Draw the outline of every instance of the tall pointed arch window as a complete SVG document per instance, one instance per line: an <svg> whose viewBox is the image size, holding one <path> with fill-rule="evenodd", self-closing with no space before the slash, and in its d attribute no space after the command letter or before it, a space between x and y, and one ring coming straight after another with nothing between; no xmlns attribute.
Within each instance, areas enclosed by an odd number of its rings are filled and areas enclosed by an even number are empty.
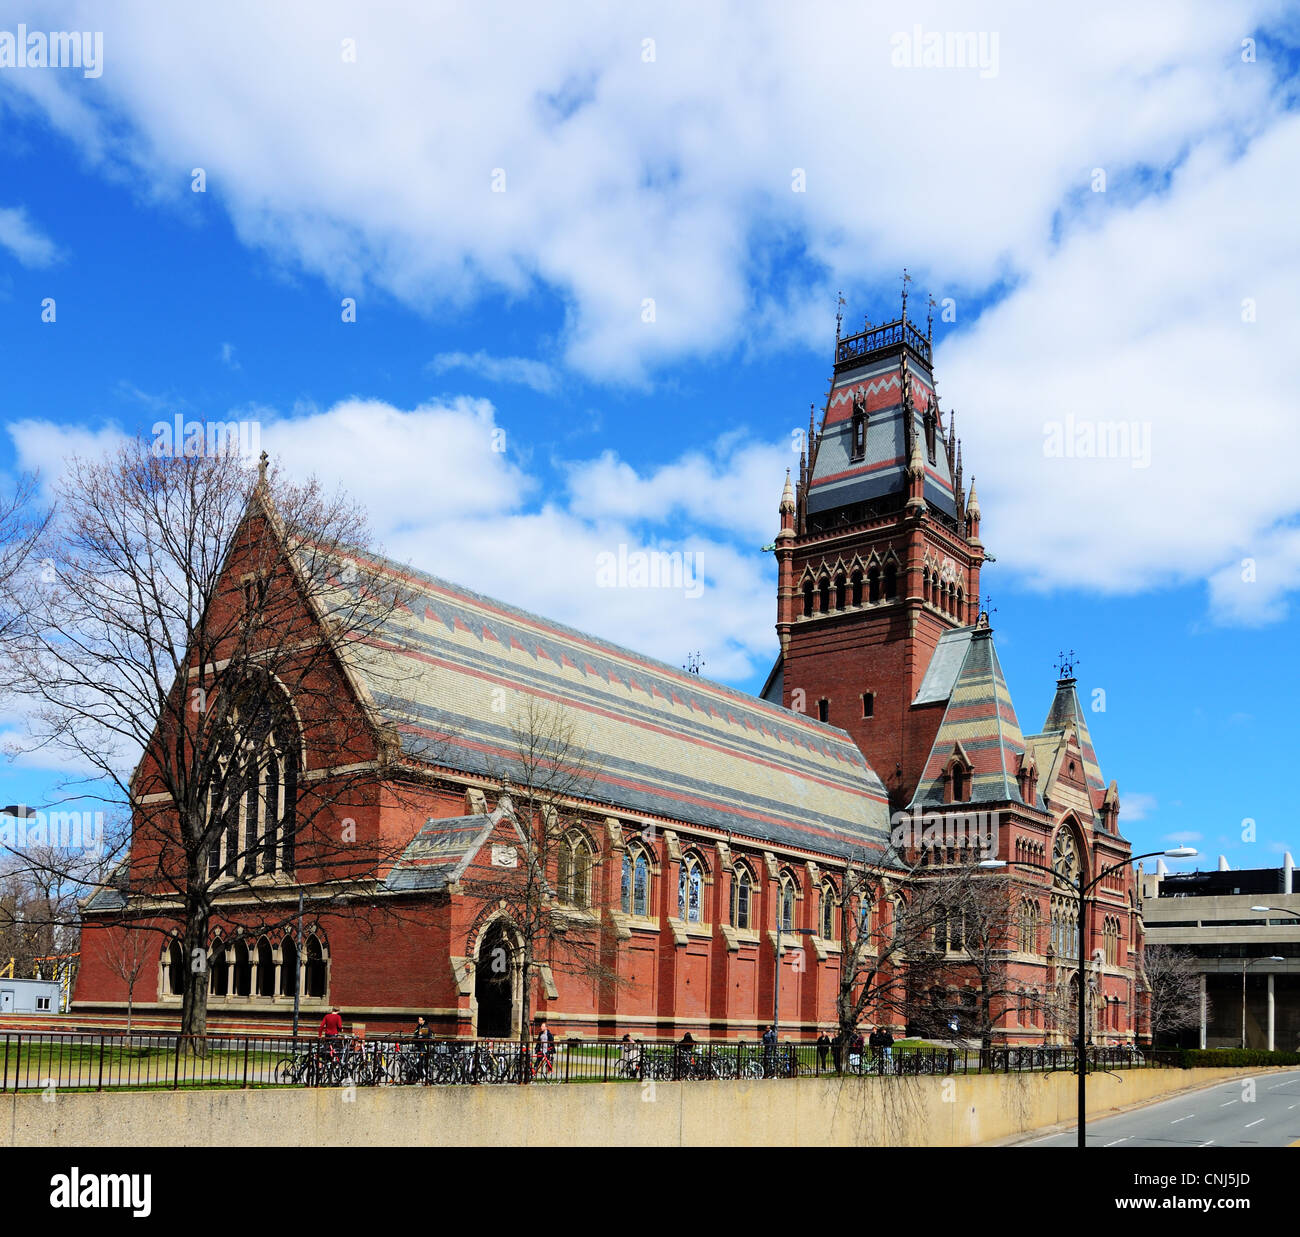
<svg viewBox="0 0 1300 1237"><path fill-rule="evenodd" d="M621 895L621 905L624 913L644 917L650 914L650 864L648 856L640 844L633 844L624 852L622 868Z"/></svg>
<svg viewBox="0 0 1300 1237"><path fill-rule="evenodd" d="M594 854L591 844L585 835L577 830L568 834L560 840L557 868L557 898L561 903L582 909L591 907L591 884Z"/></svg>
<svg viewBox="0 0 1300 1237"><path fill-rule="evenodd" d="M820 891L820 934L823 940L834 940L838 905L836 890L833 884L829 879L822 883Z"/></svg>
<svg viewBox="0 0 1300 1237"><path fill-rule="evenodd" d="M732 881L730 922L733 927L747 929L751 927L751 913L753 878L747 865L741 861L735 865Z"/></svg>
<svg viewBox="0 0 1300 1237"><path fill-rule="evenodd" d="M703 906L704 876L702 864L698 856L692 852L684 857L679 869L678 918L688 923L701 923L703 919Z"/></svg>
<svg viewBox="0 0 1300 1237"><path fill-rule="evenodd" d="M296 813L299 771L298 727L287 694L268 674L252 674L230 709L224 735L215 745L215 768L209 791L209 803L221 805L211 813L208 877L267 874L293 870L295 858Z"/></svg>
<svg viewBox="0 0 1300 1237"><path fill-rule="evenodd" d="M778 910L780 927L782 931L789 932L794 930L795 922L796 885L793 875L787 871L782 874L779 887L779 901Z"/></svg>

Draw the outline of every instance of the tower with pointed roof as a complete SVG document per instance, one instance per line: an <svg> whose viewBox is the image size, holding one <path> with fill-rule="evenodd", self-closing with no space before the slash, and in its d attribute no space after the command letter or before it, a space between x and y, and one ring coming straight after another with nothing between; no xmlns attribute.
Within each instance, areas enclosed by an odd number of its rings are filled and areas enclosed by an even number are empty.
<svg viewBox="0 0 1300 1237"><path fill-rule="evenodd" d="M763 693L765 698L847 729L885 783L895 807L911 799L940 719L939 710L916 699L943 634L975 623L978 617L979 575L985 556L979 533L979 508L972 483L969 501L963 494L961 453L951 412L946 433L932 368L932 325L923 331L908 319L906 281L899 318L844 338L837 332L831 388L818 425L810 412L809 437L794 486L788 480L780 501L781 529L776 542L780 655Z"/></svg>

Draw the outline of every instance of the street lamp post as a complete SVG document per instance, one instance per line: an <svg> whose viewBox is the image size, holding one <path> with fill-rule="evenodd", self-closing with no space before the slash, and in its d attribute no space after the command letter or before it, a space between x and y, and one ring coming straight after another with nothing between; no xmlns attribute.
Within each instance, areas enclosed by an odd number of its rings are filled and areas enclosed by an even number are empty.
<svg viewBox="0 0 1300 1237"><path fill-rule="evenodd" d="M1242 994L1241 1017L1241 1047L1244 1051L1247 1047L1246 1040L1246 975L1247 967L1261 961L1268 961L1279 962L1284 960L1281 956L1274 956L1251 959L1243 959L1242 970Z"/></svg>
<svg viewBox="0 0 1300 1237"><path fill-rule="evenodd" d="M1017 866L1045 871L1074 895L1078 904L1078 1017L1076 1049L1077 1097L1077 1147L1086 1147L1086 1007L1087 987L1085 979L1087 926L1086 906L1088 894L1098 883L1114 872L1127 867L1141 859L1157 856L1178 859L1195 857L1198 852L1193 848L1173 848L1158 852L1147 852L1101 870L1088 883L1084 883L1081 869L1077 881L1070 881L1065 873L1055 868L1029 861L992 859L981 861L979 867L989 869Z"/></svg>
<svg viewBox="0 0 1300 1237"><path fill-rule="evenodd" d="M773 1029L774 1033L779 1033L779 1004L781 975L780 971L782 952L781 938L783 933L799 936L812 936L816 933L810 929L784 929L778 906L776 942Z"/></svg>

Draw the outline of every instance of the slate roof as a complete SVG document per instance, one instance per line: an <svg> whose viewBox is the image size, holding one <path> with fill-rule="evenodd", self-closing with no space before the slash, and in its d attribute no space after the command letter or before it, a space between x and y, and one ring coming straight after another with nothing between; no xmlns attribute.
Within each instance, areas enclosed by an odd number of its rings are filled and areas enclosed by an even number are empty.
<svg viewBox="0 0 1300 1237"><path fill-rule="evenodd" d="M942 698L943 685L950 682L945 713L912 801L912 806L928 806L943 803L943 772L958 742L973 767L971 791L967 802L1021 801L1016 774L1026 746L997 654L990 627L977 627L948 632L942 637L915 702L932 702ZM1034 806L1046 810L1040 794ZM936 669L935 662L943 654L943 663ZM960 663L952 669L960 652Z"/></svg>
<svg viewBox="0 0 1300 1237"><path fill-rule="evenodd" d="M873 359L860 366L837 372L826 406L808 490L807 509L810 515L907 490L907 460L900 360L898 355ZM956 519L956 503L947 450L936 435L935 462L926 459L925 497L939 509ZM914 425L924 449L924 410L933 393L933 378L923 365L910 363ZM866 397L867 427L864 459L852 461L852 419L854 394L861 390Z"/></svg>
<svg viewBox="0 0 1300 1237"><path fill-rule="evenodd" d="M517 764L511 725L517 691L559 705L576 726L576 739L601 765L586 796L623 813L655 815L767 841L835 854L885 846L888 830L887 792L854 743L843 731L401 565L370 557L363 560L399 576L415 598L394 617L375 646L352 653L357 673L381 721L392 723L407 757L497 780Z"/></svg>
<svg viewBox="0 0 1300 1237"><path fill-rule="evenodd" d="M130 862L128 857L121 861L108 878L83 904L83 910L100 912L121 910L127 906L127 891Z"/></svg>
<svg viewBox="0 0 1300 1237"><path fill-rule="evenodd" d="M1077 695L1075 678L1069 677L1058 680L1056 693L1041 731L1026 738L1033 747L1040 767L1046 773L1047 765L1057 746L1061 736L1068 727L1074 727L1082 758L1084 775L1094 815L1100 810L1106 793L1106 785L1103 779L1084 713Z"/></svg>
<svg viewBox="0 0 1300 1237"><path fill-rule="evenodd" d="M422 891L436 891L459 879L493 830L495 819L487 813L452 818L430 819L413 838L385 878L384 887L393 892Z"/></svg>

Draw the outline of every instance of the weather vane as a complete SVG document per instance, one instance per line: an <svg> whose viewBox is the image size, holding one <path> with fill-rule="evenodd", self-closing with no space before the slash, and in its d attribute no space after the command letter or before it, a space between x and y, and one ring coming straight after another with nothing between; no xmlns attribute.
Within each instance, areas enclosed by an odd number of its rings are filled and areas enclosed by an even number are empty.
<svg viewBox="0 0 1300 1237"><path fill-rule="evenodd" d="M688 673L698 677L701 669L705 664L702 659L702 655L699 651L688 653L686 664L682 668Z"/></svg>
<svg viewBox="0 0 1300 1237"><path fill-rule="evenodd" d="M847 303L841 290L837 295L837 308L836 323L837 321L836 336L837 340L840 338L843 315L843 308Z"/></svg>
<svg viewBox="0 0 1300 1237"><path fill-rule="evenodd" d="M1058 658L1058 662L1055 667L1059 678L1072 678L1078 661L1074 650L1072 648L1068 653L1061 651Z"/></svg>

